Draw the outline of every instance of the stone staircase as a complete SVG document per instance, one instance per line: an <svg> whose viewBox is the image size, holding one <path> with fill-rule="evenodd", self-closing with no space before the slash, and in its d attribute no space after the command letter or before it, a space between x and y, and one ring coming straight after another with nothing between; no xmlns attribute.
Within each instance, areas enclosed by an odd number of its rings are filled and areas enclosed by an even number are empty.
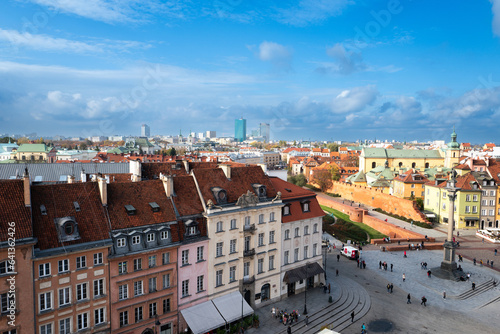
<svg viewBox="0 0 500 334"><path fill-rule="evenodd" d="M451 298L462 300L468 299L483 293L495 287L496 287L497 283L496 284L494 280L495 279L491 278L489 280L481 284L476 286L475 290L470 289L460 294L460 295L454 296Z"/></svg>
<svg viewBox="0 0 500 334"><path fill-rule="evenodd" d="M341 292L339 298L325 307L314 313L309 313L309 323L306 327L304 320L292 325L292 333L298 333L311 334L319 332L321 328L326 327L335 331L341 331L351 325L351 314L354 310L355 316L355 321L361 318L370 310L371 304L371 300L366 290L360 284L348 279L343 279L336 282ZM281 334L286 334L286 327L278 333Z"/></svg>

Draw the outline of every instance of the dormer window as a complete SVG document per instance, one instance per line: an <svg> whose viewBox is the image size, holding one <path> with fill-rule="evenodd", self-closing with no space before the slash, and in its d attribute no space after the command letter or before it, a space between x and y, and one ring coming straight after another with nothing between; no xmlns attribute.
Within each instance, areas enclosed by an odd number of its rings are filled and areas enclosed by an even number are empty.
<svg viewBox="0 0 500 334"><path fill-rule="evenodd" d="M126 211L129 216L137 214L136 213L136 209L131 205L125 205L125 207Z"/></svg>
<svg viewBox="0 0 500 334"><path fill-rule="evenodd" d="M78 227L76 221L74 217L65 217L61 218L57 218L53 220L55 224L60 242L65 242L80 239L80 236L78 231Z"/></svg>
<svg viewBox="0 0 500 334"><path fill-rule="evenodd" d="M311 211L309 209L309 205L310 201L304 201L300 204L302 204L302 208L303 212L307 212Z"/></svg>
<svg viewBox="0 0 500 334"><path fill-rule="evenodd" d="M124 238L120 238L118 239L117 240L117 247L122 248L120 247L125 247L126 243L126 239Z"/></svg>
<svg viewBox="0 0 500 334"><path fill-rule="evenodd" d="M164 239L169 239L170 237L170 235L169 230L165 230L167 231L162 231L160 235L161 239L166 240Z"/></svg>
<svg viewBox="0 0 500 334"><path fill-rule="evenodd" d="M287 205L283 207L283 213L284 217L286 215L290 215L290 205Z"/></svg>
<svg viewBox="0 0 500 334"><path fill-rule="evenodd" d="M252 184L252 188L253 187L256 194L259 198L264 198L268 195L267 194L266 186L261 184Z"/></svg>
<svg viewBox="0 0 500 334"><path fill-rule="evenodd" d="M147 236L147 242L154 242L155 240L155 234L153 233L148 233Z"/></svg>
<svg viewBox="0 0 500 334"><path fill-rule="evenodd" d="M140 243L140 236L133 236L132 239L132 245L135 245Z"/></svg>
<svg viewBox="0 0 500 334"><path fill-rule="evenodd" d="M157 212L160 211L160 206L155 202L150 202L149 204L151 207L153 212Z"/></svg>
<svg viewBox="0 0 500 334"><path fill-rule="evenodd" d="M40 210L42 215L47 215L47 211L45 205L41 204L43 205L40 205Z"/></svg>
<svg viewBox="0 0 500 334"><path fill-rule="evenodd" d="M185 223L186 229L186 235L189 236L193 236L198 234L199 233L198 228L198 224L196 221L190 220L189 221Z"/></svg>
<svg viewBox="0 0 500 334"><path fill-rule="evenodd" d="M211 190L218 204L227 204L228 199L227 198L227 191L219 187L213 187Z"/></svg>
<svg viewBox="0 0 500 334"><path fill-rule="evenodd" d="M76 212L80 212L81 210L79 203L75 201L76 202L73 202L74 207Z"/></svg>
<svg viewBox="0 0 500 334"><path fill-rule="evenodd" d="M64 224L64 230L67 236L68 235L72 235L74 233L75 229L74 223L70 221L69 221Z"/></svg>

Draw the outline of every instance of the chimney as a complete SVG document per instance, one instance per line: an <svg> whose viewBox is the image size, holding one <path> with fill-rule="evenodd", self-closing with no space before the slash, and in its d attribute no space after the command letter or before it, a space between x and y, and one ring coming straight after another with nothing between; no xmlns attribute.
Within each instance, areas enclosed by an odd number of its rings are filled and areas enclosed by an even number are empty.
<svg viewBox="0 0 500 334"><path fill-rule="evenodd" d="M224 164L220 165L220 167L223 171L228 179L231 179L231 166L229 165Z"/></svg>
<svg viewBox="0 0 500 334"><path fill-rule="evenodd" d="M24 196L25 207L30 207L31 205L30 183L29 175L27 167L26 166L23 178Z"/></svg>
<svg viewBox="0 0 500 334"><path fill-rule="evenodd" d="M97 181L98 181L99 190L101 198L101 201L103 206L107 206L107 186L106 179L102 177L99 177Z"/></svg>
<svg viewBox="0 0 500 334"><path fill-rule="evenodd" d="M190 163L186 160L181 161L183 162L187 175L188 174L190 173L189 164Z"/></svg>
<svg viewBox="0 0 500 334"><path fill-rule="evenodd" d="M174 195L174 184L173 177L170 175L166 175L161 178L165 191L166 194L169 198Z"/></svg>
<svg viewBox="0 0 500 334"><path fill-rule="evenodd" d="M75 177L72 175L68 175L68 183L74 183L75 181Z"/></svg>
<svg viewBox="0 0 500 334"><path fill-rule="evenodd" d="M135 174L134 173L131 177L132 182L137 182L141 181L141 177L139 175Z"/></svg>
<svg viewBox="0 0 500 334"><path fill-rule="evenodd" d="M139 180L142 178L141 169L141 165L140 161L131 160L129 166L129 170L130 174L138 176Z"/></svg>
<svg viewBox="0 0 500 334"><path fill-rule="evenodd" d="M87 175L86 175L84 170L82 168L81 175L81 182L87 182Z"/></svg>

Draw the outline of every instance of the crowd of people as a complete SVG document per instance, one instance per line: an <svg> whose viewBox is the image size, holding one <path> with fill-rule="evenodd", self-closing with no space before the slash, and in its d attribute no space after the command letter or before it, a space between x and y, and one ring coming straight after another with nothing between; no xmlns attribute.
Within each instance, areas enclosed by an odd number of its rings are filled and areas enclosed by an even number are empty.
<svg viewBox="0 0 500 334"><path fill-rule="evenodd" d="M295 322L298 322L300 315L297 310L293 310L292 312L288 313L286 309L284 310L280 310L277 308L273 307L271 311L274 317L279 320L279 322L283 324L284 326L291 325Z"/></svg>

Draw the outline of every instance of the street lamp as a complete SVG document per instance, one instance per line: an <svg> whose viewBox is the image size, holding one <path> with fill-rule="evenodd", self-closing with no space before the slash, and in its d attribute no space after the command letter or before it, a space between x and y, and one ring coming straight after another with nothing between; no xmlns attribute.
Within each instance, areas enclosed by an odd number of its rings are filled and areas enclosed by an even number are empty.
<svg viewBox="0 0 500 334"><path fill-rule="evenodd" d="M324 271L325 283L326 285L327 275L326 269L327 261L327 247L323 247L324 253Z"/></svg>
<svg viewBox="0 0 500 334"><path fill-rule="evenodd" d="M307 274L308 268L308 264L306 264L306 270L305 287L305 302L303 314L306 315L308 313L307 310L307 289L308 272Z"/></svg>
<svg viewBox="0 0 500 334"><path fill-rule="evenodd" d="M158 328L161 324L159 320L159 318L158 314L155 314L155 333L158 333Z"/></svg>

